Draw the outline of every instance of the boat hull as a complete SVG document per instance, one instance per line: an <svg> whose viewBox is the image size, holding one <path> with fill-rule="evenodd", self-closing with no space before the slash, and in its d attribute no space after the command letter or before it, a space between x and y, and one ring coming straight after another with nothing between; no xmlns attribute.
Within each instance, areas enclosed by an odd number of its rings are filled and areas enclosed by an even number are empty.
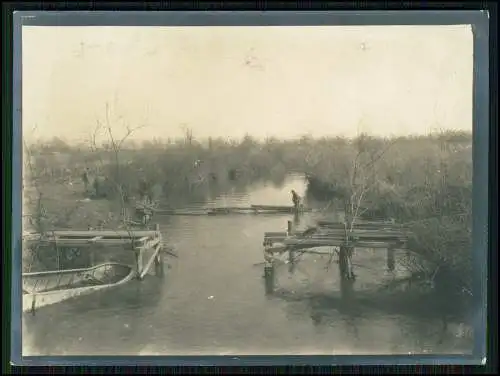
<svg viewBox="0 0 500 376"><path fill-rule="evenodd" d="M23 274L23 312L34 311L39 308L98 291L115 287L126 283L135 278L137 273L132 267L116 263L106 263L91 268L70 270L29 273Z"/></svg>

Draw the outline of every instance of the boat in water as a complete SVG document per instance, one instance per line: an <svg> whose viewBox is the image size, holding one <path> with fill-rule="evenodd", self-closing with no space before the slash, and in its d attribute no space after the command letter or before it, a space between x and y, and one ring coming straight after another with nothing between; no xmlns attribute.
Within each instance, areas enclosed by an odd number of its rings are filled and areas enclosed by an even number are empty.
<svg viewBox="0 0 500 376"><path fill-rule="evenodd" d="M101 290L115 287L131 281L137 274L132 266L111 262L98 265L89 268L23 273L22 277L23 289L23 312L35 311L35 309L45 306L50 305L79 296L84 295Z"/></svg>

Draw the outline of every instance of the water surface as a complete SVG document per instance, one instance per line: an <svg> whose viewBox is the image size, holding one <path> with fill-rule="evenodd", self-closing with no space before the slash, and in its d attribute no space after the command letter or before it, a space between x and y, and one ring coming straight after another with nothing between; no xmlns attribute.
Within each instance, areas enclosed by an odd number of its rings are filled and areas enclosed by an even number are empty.
<svg viewBox="0 0 500 376"><path fill-rule="evenodd" d="M364 304L356 302L356 294L377 298L377 289L386 276L385 268L385 252L378 250L358 250L355 257L357 278L351 302L341 298L338 270L334 263L327 269L328 256L309 256L299 263L292 274L286 264L277 268L276 294L266 297L263 278L263 236L265 231L285 231L289 215L222 215L156 218L167 242L176 249L180 258L165 260L170 264L164 278L148 276L142 282L134 281L126 286L40 309L35 316L25 315L23 322L23 355L174 355L315 354L461 353L470 351L471 341L464 338L460 324L450 324L447 331L443 332L441 318L424 308L419 312L392 309L390 303ZM305 194L305 184L301 178L291 178L280 187L273 184L264 184L246 191L239 189L217 198L206 205L248 206L254 204L291 205L290 188ZM314 218L304 215L299 225L304 226Z"/></svg>

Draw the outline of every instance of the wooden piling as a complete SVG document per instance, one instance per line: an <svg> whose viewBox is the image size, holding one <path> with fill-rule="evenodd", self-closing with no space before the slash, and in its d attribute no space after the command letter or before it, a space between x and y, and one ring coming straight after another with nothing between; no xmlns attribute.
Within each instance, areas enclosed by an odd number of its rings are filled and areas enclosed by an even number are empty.
<svg viewBox="0 0 500 376"><path fill-rule="evenodd" d="M340 246L339 259L339 268L341 279L348 280L354 280L354 275L352 263L352 257L354 250L353 246L342 245Z"/></svg>
<svg viewBox="0 0 500 376"><path fill-rule="evenodd" d="M90 248L89 261L89 265L90 263L89 267L91 267L95 265L95 250L94 248Z"/></svg>
<svg viewBox="0 0 500 376"><path fill-rule="evenodd" d="M272 251L269 250L269 245L265 245L264 252L264 273L265 289L266 295L270 295L274 292L275 276L274 257Z"/></svg>
<svg viewBox="0 0 500 376"><path fill-rule="evenodd" d="M57 244L55 245L56 251L56 256L57 266L57 270L61 270L62 268L61 257L61 253L60 248Z"/></svg>
<svg viewBox="0 0 500 376"><path fill-rule="evenodd" d="M159 252L154 261L155 267L155 275L160 276L160 277L164 275L164 269L163 258L161 252Z"/></svg>
<svg viewBox="0 0 500 376"><path fill-rule="evenodd" d="M291 247L288 252L288 261L289 265L288 269L290 273L293 273L294 269L295 259L295 253ZM294 226L292 221L287 221L287 236L291 236L292 235Z"/></svg>
<svg viewBox="0 0 500 376"><path fill-rule="evenodd" d="M164 266L162 253L161 249L156 256L154 261L155 265L155 274L159 276L163 276L164 274ZM159 231L159 225L157 222L154 227L154 229L157 234L157 236L161 236L160 232ZM159 247L162 247L161 243L160 243Z"/></svg>
<svg viewBox="0 0 500 376"><path fill-rule="evenodd" d="M274 292L275 276L275 272L273 263L268 263L266 262L264 269L265 287L266 295L270 295Z"/></svg>
<svg viewBox="0 0 500 376"><path fill-rule="evenodd" d="M394 246L390 245L387 250L387 259L386 261L387 265L387 269L392 272L393 271L395 270L395 251Z"/></svg>
<svg viewBox="0 0 500 376"><path fill-rule="evenodd" d="M136 251L136 265L137 279L142 280L142 276L141 275L142 271L143 259L143 251L142 247L137 250Z"/></svg>

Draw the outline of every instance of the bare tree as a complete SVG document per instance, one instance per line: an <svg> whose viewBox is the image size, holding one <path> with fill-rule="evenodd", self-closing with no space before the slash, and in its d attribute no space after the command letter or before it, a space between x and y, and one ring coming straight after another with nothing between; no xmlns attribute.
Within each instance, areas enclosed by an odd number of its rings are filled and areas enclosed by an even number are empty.
<svg viewBox="0 0 500 376"><path fill-rule="evenodd" d="M90 137L90 149L98 155L98 161L104 171L106 164L101 154L97 142L97 135L100 131L104 131L107 141L105 149L111 153L112 165L112 173L106 177L113 187L113 192L118 200L120 208L121 224L130 234L131 230L130 225L136 223L130 219L128 214L130 193L126 186L124 177L122 173L121 153L123 145L127 139L137 131L145 127L143 124L134 128L126 127L126 132L121 138L117 138L114 133L111 124L109 116L109 105L106 103L106 111L105 122L103 125L99 120L96 126Z"/></svg>

